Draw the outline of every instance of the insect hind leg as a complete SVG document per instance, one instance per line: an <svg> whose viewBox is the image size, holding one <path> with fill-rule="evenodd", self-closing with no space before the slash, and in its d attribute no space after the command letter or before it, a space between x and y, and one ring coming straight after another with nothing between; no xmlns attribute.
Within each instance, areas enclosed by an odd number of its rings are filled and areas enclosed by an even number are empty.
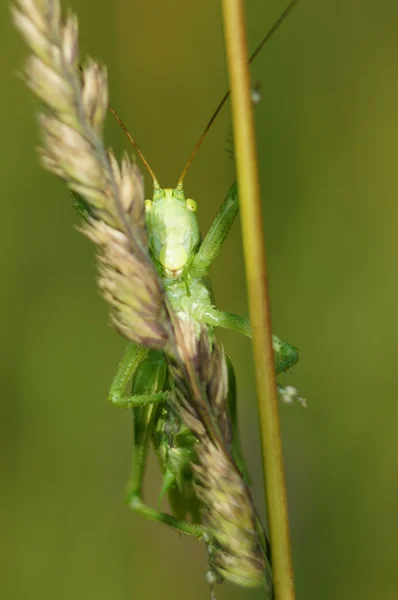
<svg viewBox="0 0 398 600"><path fill-rule="evenodd" d="M129 347L126 352L121 362L111 390L113 397L123 400L124 405L134 406L133 415L134 438L132 464L126 492L126 504L135 512L151 520L165 524L180 532L201 539L204 533L204 528L197 524L180 520L171 515L152 508L145 503L143 495L143 484L149 443L151 439L159 408L157 403L166 399L169 392L164 389L166 384L166 364L162 353L151 351L140 355L141 349L134 349ZM131 396L123 397L125 387L131 375L133 379ZM140 399L145 398L157 398L157 400L140 404ZM118 401L113 403L121 405Z"/></svg>

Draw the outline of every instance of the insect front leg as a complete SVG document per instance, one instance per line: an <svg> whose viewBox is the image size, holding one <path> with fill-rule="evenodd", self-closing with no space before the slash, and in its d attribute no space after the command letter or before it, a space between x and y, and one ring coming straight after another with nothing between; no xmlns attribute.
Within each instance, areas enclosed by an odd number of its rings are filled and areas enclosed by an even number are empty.
<svg viewBox="0 0 398 600"><path fill-rule="evenodd" d="M193 272L197 271L206 274L211 264L218 254L231 228L239 208L237 183L235 182L231 186L223 203L201 245L190 266Z"/></svg>

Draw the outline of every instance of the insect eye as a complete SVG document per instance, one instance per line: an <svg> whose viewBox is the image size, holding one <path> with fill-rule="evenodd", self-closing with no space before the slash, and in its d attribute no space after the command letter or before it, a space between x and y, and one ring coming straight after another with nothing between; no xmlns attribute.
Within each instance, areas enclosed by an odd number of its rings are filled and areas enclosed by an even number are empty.
<svg viewBox="0 0 398 600"><path fill-rule="evenodd" d="M197 210L197 205L196 201L190 198L189 197L186 201L186 205L189 211L196 212Z"/></svg>
<svg viewBox="0 0 398 600"><path fill-rule="evenodd" d="M149 212L152 208L152 201L148 199L144 201L145 211L145 212Z"/></svg>

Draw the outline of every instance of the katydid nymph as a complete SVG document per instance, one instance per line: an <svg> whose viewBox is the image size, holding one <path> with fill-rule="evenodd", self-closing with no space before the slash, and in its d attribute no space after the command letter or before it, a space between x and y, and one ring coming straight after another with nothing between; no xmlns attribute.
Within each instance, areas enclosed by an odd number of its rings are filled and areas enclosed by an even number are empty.
<svg viewBox="0 0 398 600"><path fill-rule="evenodd" d="M249 319L216 308L207 275L210 265L219 253L238 211L238 191L236 182L232 185L219 212L204 239L200 237L196 201L185 197L183 186L186 173L198 148L228 95L224 97L187 162L175 188L161 188L151 168L133 139L128 135L153 180L153 199L144 200L142 177L137 166L124 157L120 168L111 150L106 152L102 139L102 129L108 105L106 69L90 60L80 69L78 50L78 26L73 14L62 20L59 0L15 0L12 10L14 21L32 51L25 69L27 83L45 105L40 122L44 145L40 152L43 166L64 179L74 196L75 207L84 219L82 230L99 248L99 286L111 307L113 324L131 343L124 354L109 393L109 400L116 406L133 409L134 421L133 463L127 491L127 504L137 513L205 541L209 556L208 582L212 585L224 578L245 587L263 587L271 599L272 587L268 545L248 489L249 477L239 442L236 408L236 384L232 363L218 346L213 332L218 327L229 328L250 338L251 332ZM151 441L156 452L163 477L160 496L168 495L171 515L147 506L142 495L147 451ZM289 370L298 360L297 348L273 336L276 374ZM286 401L301 400L293 387L279 388ZM278 21L278 26L298 0L293 0ZM125 391L131 379L131 392ZM276 30L275 25L265 39Z"/></svg>

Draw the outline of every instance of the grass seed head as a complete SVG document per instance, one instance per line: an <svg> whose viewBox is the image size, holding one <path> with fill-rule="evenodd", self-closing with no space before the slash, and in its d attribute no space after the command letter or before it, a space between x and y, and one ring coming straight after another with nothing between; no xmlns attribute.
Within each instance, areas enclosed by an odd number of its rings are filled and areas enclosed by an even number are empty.
<svg viewBox="0 0 398 600"><path fill-rule="evenodd" d="M212 572L221 577L245 587L264 587L270 596L272 591L271 570L262 541L264 535L248 489L232 455L231 442L231 427L227 408L228 388L228 374L224 352L214 343L210 343L207 328L202 326L199 338L196 334L195 325L185 318L174 325L177 344L177 358L171 361L171 370L175 387L175 409L181 419L199 440L196 449L198 464L194 465L196 490L201 502L203 521L209 533L208 547L209 551L210 579L214 579Z"/></svg>
<svg viewBox="0 0 398 600"><path fill-rule="evenodd" d="M112 151L106 152L102 139L102 132L108 105L107 69L89 58L81 69L79 64L78 23L73 13L62 19L59 0L15 0L11 8L14 24L20 32L31 52L25 64L24 77L27 84L44 105L44 112L38 116L43 143L39 153L42 166L62 178L73 192L82 198L87 208L86 222L82 230L99 248L99 287L112 309L111 320L119 331L128 339L151 348L161 349L166 346L170 331L164 299L163 285L149 256L144 217L144 202L143 179L137 167L125 155L120 167Z"/></svg>

